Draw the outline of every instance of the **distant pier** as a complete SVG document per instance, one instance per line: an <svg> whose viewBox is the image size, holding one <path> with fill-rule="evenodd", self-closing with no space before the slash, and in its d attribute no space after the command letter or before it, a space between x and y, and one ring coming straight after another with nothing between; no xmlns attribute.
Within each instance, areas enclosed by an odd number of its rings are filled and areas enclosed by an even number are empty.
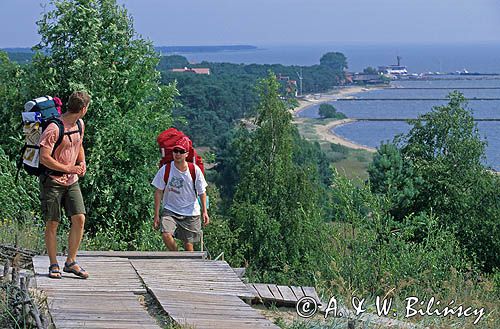
<svg viewBox="0 0 500 329"><path fill-rule="evenodd" d="M394 91L401 90L499 90L500 88L500 87L460 87L456 86L458 87L392 87L384 88L384 90L396 90Z"/></svg>
<svg viewBox="0 0 500 329"><path fill-rule="evenodd" d="M409 120L419 120L416 118L349 118L355 121L381 121L379 122L394 121L405 122ZM474 121L489 122L499 122L500 118L477 118L479 119L474 119Z"/></svg>
<svg viewBox="0 0 500 329"><path fill-rule="evenodd" d="M339 101L449 101L449 99L447 98L340 98L336 100ZM500 100L500 98L485 98L483 97L479 98L473 97L471 98L467 98L468 101L496 101Z"/></svg>

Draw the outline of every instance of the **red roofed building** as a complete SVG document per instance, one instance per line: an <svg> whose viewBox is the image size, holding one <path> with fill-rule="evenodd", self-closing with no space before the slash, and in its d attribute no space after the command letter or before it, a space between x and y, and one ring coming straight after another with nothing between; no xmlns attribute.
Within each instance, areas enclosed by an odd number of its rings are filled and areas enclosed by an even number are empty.
<svg viewBox="0 0 500 329"><path fill-rule="evenodd" d="M193 68L183 67L185 68L177 69L172 69L172 72L192 72L196 74L203 74L210 75L210 69L208 68Z"/></svg>

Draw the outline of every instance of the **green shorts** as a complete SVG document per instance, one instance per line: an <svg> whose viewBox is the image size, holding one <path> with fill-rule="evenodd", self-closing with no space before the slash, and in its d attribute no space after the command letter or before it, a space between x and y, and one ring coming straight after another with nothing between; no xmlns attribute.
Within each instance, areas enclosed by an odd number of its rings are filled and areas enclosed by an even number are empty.
<svg viewBox="0 0 500 329"><path fill-rule="evenodd" d="M51 220L56 221L60 221L61 217L61 206L64 206L66 214L69 217L80 214L86 214L86 212L82 195L78 181L69 186L64 186L57 183L52 179L45 175L40 175L40 196L43 218L47 221Z"/></svg>
<svg viewBox="0 0 500 329"><path fill-rule="evenodd" d="M163 208L161 216L161 233L169 233L184 242L190 243L199 242L201 235L201 225L200 216L184 216Z"/></svg>

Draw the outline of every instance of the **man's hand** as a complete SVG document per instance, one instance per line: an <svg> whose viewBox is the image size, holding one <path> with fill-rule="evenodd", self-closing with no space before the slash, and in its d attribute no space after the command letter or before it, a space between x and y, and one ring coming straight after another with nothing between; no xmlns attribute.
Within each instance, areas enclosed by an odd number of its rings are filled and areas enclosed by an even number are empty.
<svg viewBox="0 0 500 329"><path fill-rule="evenodd" d="M85 175L86 171L86 164L85 162L81 162L77 165L80 166L82 169L82 173L77 175L80 177L83 177Z"/></svg>
<svg viewBox="0 0 500 329"><path fill-rule="evenodd" d="M159 227L160 221L159 219L159 216L157 215L155 215L153 225L153 227L156 231Z"/></svg>
<svg viewBox="0 0 500 329"><path fill-rule="evenodd" d="M204 211L203 214L203 222L204 226L208 225L210 221L210 219L208 213L209 212Z"/></svg>
<svg viewBox="0 0 500 329"><path fill-rule="evenodd" d="M66 173L71 174L75 174L79 175L79 176L84 174L84 168L80 165L76 165L72 166L67 166Z"/></svg>

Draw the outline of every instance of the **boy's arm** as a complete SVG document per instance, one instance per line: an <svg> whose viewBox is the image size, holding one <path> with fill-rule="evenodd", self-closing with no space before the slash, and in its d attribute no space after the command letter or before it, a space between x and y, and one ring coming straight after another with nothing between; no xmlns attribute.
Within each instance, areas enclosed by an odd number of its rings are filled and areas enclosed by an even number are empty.
<svg viewBox="0 0 500 329"><path fill-rule="evenodd" d="M156 189L154 193L154 221L153 225L154 229L158 229L159 226L161 201L163 197L163 190L159 189Z"/></svg>
<svg viewBox="0 0 500 329"><path fill-rule="evenodd" d="M202 210L203 222L205 226L209 224L210 220L207 209L206 202L207 201L206 192L200 195L200 197Z"/></svg>

